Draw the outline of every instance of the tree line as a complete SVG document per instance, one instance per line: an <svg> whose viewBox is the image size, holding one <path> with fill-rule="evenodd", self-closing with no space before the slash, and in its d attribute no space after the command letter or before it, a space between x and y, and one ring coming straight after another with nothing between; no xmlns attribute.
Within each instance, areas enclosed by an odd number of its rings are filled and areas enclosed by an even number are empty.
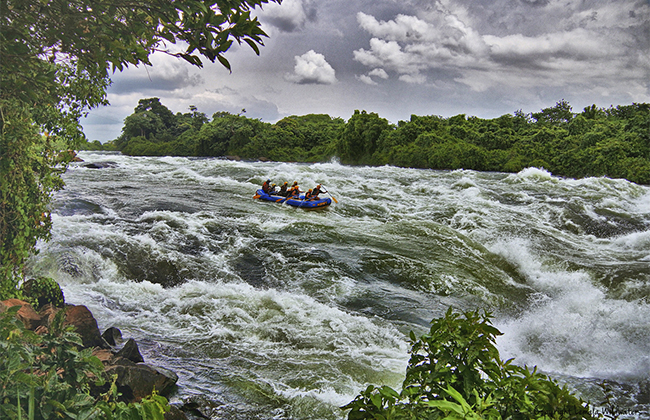
<svg viewBox="0 0 650 420"><path fill-rule="evenodd" d="M587 107L575 114L567 100L558 101L554 106L526 114L521 110L492 119L484 119L462 114L450 117L412 115L409 120L393 124L373 112L355 111L348 121L322 114L286 117L273 124L247 117L240 113L216 112L211 119L193 107L186 113L173 113L156 98L140 99L133 113L126 118L120 137L104 145L97 141L85 144L84 148L118 150L127 155L220 156L237 156L244 159L266 158L271 160L308 162L325 161L338 157L342 163L357 165L393 165L403 167L439 169L469 169L483 171L517 172L527 167L543 168L556 175L578 178L593 176L624 178L639 184L650 184L650 103L636 103L607 108Z"/></svg>

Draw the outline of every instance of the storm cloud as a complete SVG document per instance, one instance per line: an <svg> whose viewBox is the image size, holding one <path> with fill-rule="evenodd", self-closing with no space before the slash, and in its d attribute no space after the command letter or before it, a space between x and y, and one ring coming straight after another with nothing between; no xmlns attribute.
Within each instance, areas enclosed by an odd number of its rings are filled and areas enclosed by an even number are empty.
<svg viewBox="0 0 650 420"><path fill-rule="evenodd" d="M116 75L108 97L113 106L93 111L83 125L90 139L109 140L116 137L124 118L131 113L140 98L156 96L174 112L185 112L190 104L207 114L221 110L236 112L245 108L247 116L273 122L285 116L324 113L348 119L357 108L375 112L393 122L409 118L411 114L451 116L460 113L490 118L519 110L536 112L562 99L567 100L577 112L593 103L600 107L649 101L650 59L650 2L637 0L570 2L555 0L498 0L487 2L464 0L331 0L324 2L301 0L284 0L281 5L268 4L256 12L268 36L258 57L245 45L234 45L226 55L232 66L232 74L218 64L207 63L203 69L194 68L183 61L161 54L152 56L153 67L129 69Z"/></svg>

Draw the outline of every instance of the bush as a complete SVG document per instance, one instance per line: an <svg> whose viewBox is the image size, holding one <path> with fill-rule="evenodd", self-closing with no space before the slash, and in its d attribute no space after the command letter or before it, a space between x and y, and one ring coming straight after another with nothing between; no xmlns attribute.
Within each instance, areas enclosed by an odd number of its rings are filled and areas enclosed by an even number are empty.
<svg viewBox="0 0 650 420"><path fill-rule="evenodd" d="M22 284L21 289L24 297L37 309L47 304L51 304L56 307L63 308L65 302L63 293L58 283L50 278L40 277L36 279L31 279Z"/></svg>
<svg viewBox="0 0 650 420"><path fill-rule="evenodd" d="M41 336L25 329L24 325L15 317L20 306L16 306L0 314L0 396L0 419L86 419L143 420L148 419L163 420L164 413L170 409L164 397L155 394L137 403L126 404L120 401L114 377L108 381L100 360L91 354L91 349L81 349L81 339L70 327L64 328L65 311L61 310L56 315L48 333ZM107 388L105 392L95 390Z"/></svg>
<svg viewBox="0 0 650 420"><path fill-rule="evenodd" d="M502 361L494 341L502 333L490 324L490 313L466 312L464 318L450 309L444 317L432 320L430 332L417 339L411 331L411 355L401 393L386 386L378 387L370 386L342 409L349 409L348 420L432 419L594 419L587 404L546 376L536 371L515 365L512 360Z"/></svg>

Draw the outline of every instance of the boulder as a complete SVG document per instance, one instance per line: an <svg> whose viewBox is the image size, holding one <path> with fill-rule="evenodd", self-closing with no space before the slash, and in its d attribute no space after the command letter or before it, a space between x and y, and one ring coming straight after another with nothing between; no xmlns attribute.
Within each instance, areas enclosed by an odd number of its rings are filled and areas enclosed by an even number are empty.
<svg viewBox="0 0 650 420"><path fill-rule="evenodd" d="M116 357L122 357L136 363L145 362L140 352L137 344L134 339L130 338L121 349L117 352Z"/></svg>
<svg viewBox="0 0 650 420"><path fill-rule="evenodd" d="M187 397L183 398L183 402L180 408L183 412L185 412L190 419L210 419L218 417L222 417L219 414L223 405L221 402L207 397L203 395L192 395Z"/></svg>
<svg viewBox="0 0 650 420"><path fill-rule="evenodd" d="M66 318L64 322L64 326L73 325L76 331L81 337L84 347L89 348L96 347L100 347L104 348L106 346L100 334L96 320L86 306L80 305L67 305L66 310Z"/></svg>
<svg viewBox="0 0 650 420"><path fill-rule="evenodd" d="M113 353L109 350L97 348L95 348L92 353L92 355L98 358L105 366L113 362L114 357Z"/></svg>
<svg viewBox="0 0 650 420"><path fill-rule="evenodd" d="M115 357L114 364L106 367L106 372L110 375L116 374L117 378L116 383L126 398L138 401L152 393L154 389L162 395L167 395L178 381L178 377L174 372L160 367L156 367L143 363L135 363L127 359L120 357Z"/></svg>
<svg viewBox="0 0 650 420"><path fill-rule="evenodd" d="M41 308L39 314L43 321L43 325L49 328L53 321L54 317L61 309L54 306L55 305L47 304Z"/></svg>
<svg viewBox="0 0 650 420"><path fill-rule="evenodd" d="M118 328L114 327L110 327L102 334L102 338L111 346L116 346L117 344L118 343L122 341L122 334L120 330Z"/></svg>
<svg viewBox="0 0 650 420"><path fill-rule="evenodd" d="M65 301L64 296L59 284L53 279L45 277L40 277L35 279L30 279L26 281L20 286L24 296L28 297L32 300L37 302L36 309L40 309L47 304L50 304L61 309L64 305Z"/></svg>
<svg viewBox="0 0 650 420"><path fill-rule="evenodd" d="M92 169L96 169L113 168L118 166L116 162L92 162L90 163L86 163L82 165L81 166Z"/></svg>
<svg viewBox="0 0 650 420"><path fill-rule="evenodd" d="M10 299L0 302L0 312L3 312L8 309L15 306L21 306L21 307L15 316L21 321L22 321L26 328L30 330L34 330L41 325L42 319L40 315L34 310L30 304L24 301L17 299Z"/></svg>
<svg viewBox="0 0 650 420"><path fill-rule="evenodd" d="M166 413L164 415L164 420L188 420L188 419L185 413L179 409L176 405L170 404L170 410Z"/></svg>

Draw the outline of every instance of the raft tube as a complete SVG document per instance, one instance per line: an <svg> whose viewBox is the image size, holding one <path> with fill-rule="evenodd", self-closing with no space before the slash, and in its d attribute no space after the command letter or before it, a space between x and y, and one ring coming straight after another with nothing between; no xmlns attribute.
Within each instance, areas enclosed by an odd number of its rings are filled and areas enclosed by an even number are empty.
<svg viewBox="0 0 650 420"><path fill-rule="evenodd" d="M261 200L274 202L279 203L284 203L295 207L308 209L321 208L326 207L330 205L332 201L329 197L324 198L320 198L316 200L305 200L303 195L298 198L287 198L283 196L277 195L270 195L266 193L261 189L257 189L255 197Z"/></svg>

